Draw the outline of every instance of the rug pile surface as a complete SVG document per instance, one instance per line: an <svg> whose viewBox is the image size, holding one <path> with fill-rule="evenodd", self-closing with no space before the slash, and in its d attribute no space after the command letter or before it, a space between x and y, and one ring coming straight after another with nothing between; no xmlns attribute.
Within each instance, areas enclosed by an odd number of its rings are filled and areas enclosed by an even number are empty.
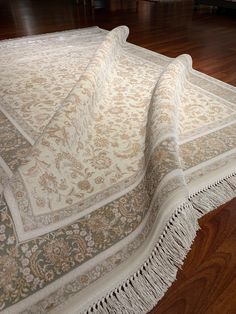
<svg viewBox="0 0 236 314"><path fill-rule="evenodd" d="M128 27L122 26L108 32L97 27L35 36L0 42L0 179L1 187L0 210L0 309L5 313L146 313L154 307L175 279L178 268L183 262L198 229L198 218L236 196L236 88L209 77L192 69L191 56L185 55L172 59L127 43Z"/></svg>

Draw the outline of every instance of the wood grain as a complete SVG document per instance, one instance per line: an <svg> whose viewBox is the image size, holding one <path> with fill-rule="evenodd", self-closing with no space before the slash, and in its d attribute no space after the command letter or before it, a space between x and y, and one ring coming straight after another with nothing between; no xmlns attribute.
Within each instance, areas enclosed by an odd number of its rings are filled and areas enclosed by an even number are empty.
<svg viewBox="0 0 236 314"><path fill-rule="evenodd" d="M95 9L89 5L83 6L83 0L39 0L0 0L0 39L4 39L91 26L96 25L109 30L119 25L126 24L130 29L129 41L136 44L174 58L183 52L192 55L194 68L214 77L236 86L236 14L231 11L225 11L220 15L210 8L204 8L194 11L192 1L164 2L155 3L145 1L127 0L95 1ZM228 204L214 211L201 219L201 229L185 262L182 271L178 272L177 280L152 312L152 314L236 314L236 199Z"/></svg>
<svg viewBox="0 0 236 314"><path fill-rule="evenodd" d="M109 30L119 25L126 24L130 29L129 41L168 56L173 57L186 52L192 56L194 68L236 86L236 13L229 11L220 15L207 7L194 11L192 1L164 2L154 2L130 0L105 0L95 1L95 9L89 5L83 6L83 0L12 0L0 0L0 39L9 38L84 27L96 25Z"/></svg>
<svg viewBox="0 0 236 314"><path fill-rule="evenodd" d="M181 270L177 273L177 279L173 284L159 303L149 314L236 314L236 217L236 198L229 203L226 204L200 219L201 230L199 230L191 250L188 255Z"/></svg>

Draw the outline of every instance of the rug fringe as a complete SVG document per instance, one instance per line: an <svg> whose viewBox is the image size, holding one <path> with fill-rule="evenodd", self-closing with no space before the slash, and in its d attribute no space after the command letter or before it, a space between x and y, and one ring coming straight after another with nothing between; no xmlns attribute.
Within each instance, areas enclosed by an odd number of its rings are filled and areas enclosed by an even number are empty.
<svg viewBox="0 0 236 314"><path fill-rule="evenodd" d="M117 289L116 289L96 304L91 307L86 313L88 314L92 313L107 314L113 313L128 314L146 313L151 310L162 297L171 284L175 280L178 268L183 264L183 261L188 252L195 237L196 232L199 228L197 221L198 217L189 201L187 201L177 209L167 224L156 246L147 260L137 272Z"/></svg>
<svg viewBox="0 0 236 314"><path fill-rule="evenodd" d="M236 197L236 173L233 173L219 180L213 184L200 190L189 197L189 201L191 202L193 206L199 213L199 218L207 213L229 201L235 197Z"/></svg>
<svg viewBox="0 0 236 314"><path fill-rule="evenodd" d="M88 314L96 313L101 314L137 314L148 313L157 303L160 300L176 278L177 271L181 267L199 228L198 219L210 211L230 200L236 196L236 172L226 177L190 196L187 201L180 206L171 217L150 256L137 272L124 283L101 300L89 308L85 313Z"/></svg>

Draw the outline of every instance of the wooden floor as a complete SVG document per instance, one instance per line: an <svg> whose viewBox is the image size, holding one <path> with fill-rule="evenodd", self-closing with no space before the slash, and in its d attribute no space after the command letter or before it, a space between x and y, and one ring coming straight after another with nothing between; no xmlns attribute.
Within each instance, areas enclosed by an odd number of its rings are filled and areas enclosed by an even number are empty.
<svg viewBox="0 0 236 314"><path fill-rule="evenodd" d="M186 259L182 270L178 272L177 280L173 284L159 303L150 314L236 314L236 216L236 199L209 214L203 217L200 221L201 230L199 230L193 246Z"/></svg>
<svg viewBox="0 0 236 314"><path fill-rule="evenodd" d="M236 13L215 14L211 9L201 9L193 12L191 1L163 2L155 3L155 2L127 0L95 1L95 3L100 4L101 9L93 9L88 5L84 8L82 0L0 0L0 39L2 39L62 30L97 25L109 30L118 25L125 24L130 27L130 34L129 41L174 58L179 54L186 53L192 54L194 68L231 84L236 85Z"/></svg>
<svg viewBox="0 0 236 314"><path fill-rule="evenodd" d="M96 7L92 8L89 4L84 7L83 1L63 0L0 0L0 39L4 39L96 25L109 30L116 26L124 24L130 27L130 34L129 41L136 44L172 57L185 53L192 55L194 68L236 86L236 12L224 12L220 14L208 8L201 8L194 12L192 2L155 2L129 0L95 1ZM193 246L184 264L183 270L178 272L178 278L161 301L151 313L160 314L236 314L236 199L201 219L202 230L198 234Z"/></svg>

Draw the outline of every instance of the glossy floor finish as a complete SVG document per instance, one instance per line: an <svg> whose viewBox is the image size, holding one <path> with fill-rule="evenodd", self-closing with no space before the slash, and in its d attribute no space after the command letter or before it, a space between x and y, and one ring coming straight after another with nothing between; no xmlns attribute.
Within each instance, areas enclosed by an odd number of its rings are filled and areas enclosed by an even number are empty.
<svg viewBox="0 0 236 314"><path fill-rule="evenodd" d="M183 53L189 53L193 58L194 68L236 86L236 12L226 12L219 14L208 8L201 8L194 12L191 0L187 1L156 2L129 0L94 0L95 8L90 7L90 0L86 0L87 5L83 6L84 0L0 0L0 39L12 38L27 35L37 34L96 25L109 30L118 25L125 24L130 27L130 34L129 41L136 44L169 56L174 57Z"/></svg>
<svg viewBox="0 0 236 314"><path fill-rule="evenodd" d="M203 217L200 221L201 228L198 233L191 250L188 255L183 265L183 269L178 272L177 279L173 284L159 303L150 314L236 314L236 198L234 200L209 214Z"/></svg>
<svg viewBox="0 0 236 314"><path fill-rule="evenodd" d="M169 56L175 57L183 53L189 53L193 58L194 68L236 86L236 13L231 11L218 13L208 8L204 8L194 11L191 1L163 2L154 3L146 1L126 0L94 1L95 7L91 7L88 0L86 6L83 5L84 0L0 0L0 39L12 38L16 37L71 29L96 25L109 30L116 26L124 24L130 27L129 41L136 44ZM202 227L184 264L183 270L178 272L178 278L161 301L152 312L152 314L236 314L236 199L221 208L214 211L201 219L201 227Z"/></svg>

